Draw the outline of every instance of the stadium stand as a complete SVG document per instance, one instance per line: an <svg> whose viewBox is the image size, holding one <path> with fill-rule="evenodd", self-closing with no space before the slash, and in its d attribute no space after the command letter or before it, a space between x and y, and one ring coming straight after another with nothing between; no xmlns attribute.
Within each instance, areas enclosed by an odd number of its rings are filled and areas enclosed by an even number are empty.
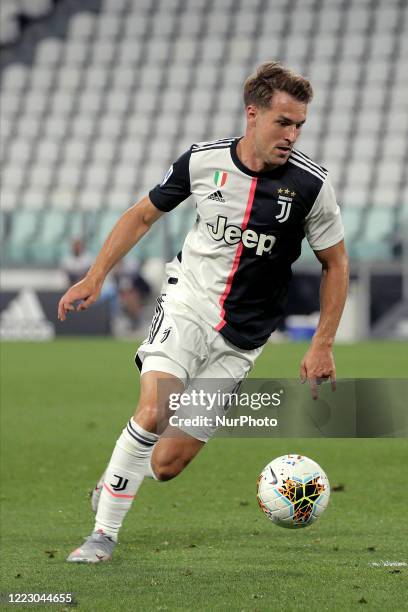
<svg viewBox="0 0 408 612"><path fill-rule="evenodd" d="M72 237L81 231L94 253L119 213L143 195L161 179L170 163L193 142L243 133L241 87L245 76L261 61L278 58L311 78L316 95L298 148L329 168L344 212L350 254L359 258L391 258L393 234L408 217L408 89L405 73L408 60L408 3L404 0L188 0L45 0L17 1L3 0L0 39L5 49L1 61L2 75L1 86L2 236L5 245L3 261L7 264L55 264L68 249ZM189 201L174 212L155 234L142 242L138 250L141 258L174 252L195 212ZM22 14L26 16L24 29L19 29ZM170 247L165 244L164 236L173 241Z"/></svg>

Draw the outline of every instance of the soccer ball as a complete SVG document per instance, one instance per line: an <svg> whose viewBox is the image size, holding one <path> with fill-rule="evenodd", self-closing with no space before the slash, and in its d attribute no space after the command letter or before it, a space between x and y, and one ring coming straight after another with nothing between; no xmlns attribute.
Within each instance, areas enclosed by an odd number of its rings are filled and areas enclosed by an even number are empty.
<svg viewBox="0 0 408 612"><path fill-rule="evenodd" d="M330 486L326 474L316 462L304 456L296 454L289 454L277 458L267 464L261 473L257 481L257 498L259 506L266 516L275 524L287 528L299 528L308 526L317 520L324 511L328 504L330 495Z"/></svg>

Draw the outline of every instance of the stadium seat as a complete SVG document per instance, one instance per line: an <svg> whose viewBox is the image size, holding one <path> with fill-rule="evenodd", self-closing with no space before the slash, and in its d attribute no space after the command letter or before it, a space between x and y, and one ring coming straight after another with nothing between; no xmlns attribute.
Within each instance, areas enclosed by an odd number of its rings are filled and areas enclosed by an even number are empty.
<svg viewBox="0 0 408 612"><path fill-rule="evenodd" d="M82 2L25 1L19 5L32 16L51 15L23 45L15 44L15 60L5 64L1 86L1 151L3 166L3 201L9 212L26 208L57 211L59 219L76 211L89 221L105 210L118 213L160 181L169 163L194 142L243 133L242 101L239 91L247 74L262 60L281 59L309 76L316 92L299 148L330 169L337 192L346 205L347 223L357 232L363 209L370 226L365 241L373 240L379 217L376 212L370 221L370 210L382 209L393 218L403 209L407 179L405 134L408 128L406 70L408 58L408 38L405 34L408 7L397 1L356 0L323 2L275 0L225 0L221 2L165 0L101 0L87 7ZM9 27L10 42L20 34L15 3L3 0L0 39ZM177 227L185 214L177 209L169 218L169 228ZM55 225L51 218L45 222L46 243ZM54 262L58 248L44 250ZM14 253L25 256L19 246Z"/></svg>
<svg viewBox="0 0 408 612"><path fill-rule="evenodd" d="M6 242L4 246L4 255L7 261L14 264L20 264L27 260L29 256L28 251L28 246L32 244L32 240L36 234L36 230L40 225L41 218L37 210L16 209L13 213L11 218L10 231Z"/></svg>
<svg viewBox="0 0 408 612"><path fill-rule="evenodd" d="M12 211L17 207L19 199L18 195L18 191L5 188L2 187L0 191L1 211L7 212ZM4 238L3 233L2 235L2 241ZM4 223L4 218L3 221Z"/></svg>

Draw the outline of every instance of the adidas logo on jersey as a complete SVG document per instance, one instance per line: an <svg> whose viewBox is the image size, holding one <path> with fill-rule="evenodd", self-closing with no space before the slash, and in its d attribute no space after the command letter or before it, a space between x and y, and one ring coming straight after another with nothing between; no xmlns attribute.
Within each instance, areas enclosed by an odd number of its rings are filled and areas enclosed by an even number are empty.
<svg viewBox="0 0 408 612"><path fill-rule="evenodd" d="M214 200L220 202L224 202L226 201L223 196L220 190L218 190L209 196L208 195L208 199Z"/></svg>

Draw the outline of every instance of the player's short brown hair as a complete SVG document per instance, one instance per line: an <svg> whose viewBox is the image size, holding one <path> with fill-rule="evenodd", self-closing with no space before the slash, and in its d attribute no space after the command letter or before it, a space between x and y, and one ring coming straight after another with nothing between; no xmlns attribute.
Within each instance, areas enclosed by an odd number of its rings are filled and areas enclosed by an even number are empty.
<svg viewBox="0 0 408 612"><path fill-rule="evenodd" d="M313 96L313 90L309 81L304 77L280 63L276 61L269 61L261 64L257 67L256 71L247 78L244 85L244 100L245 106L253 104L259 107L266 108L270 106L274 92L277 91L283 91L288 93L300 102L309 103Z"/></svg>

